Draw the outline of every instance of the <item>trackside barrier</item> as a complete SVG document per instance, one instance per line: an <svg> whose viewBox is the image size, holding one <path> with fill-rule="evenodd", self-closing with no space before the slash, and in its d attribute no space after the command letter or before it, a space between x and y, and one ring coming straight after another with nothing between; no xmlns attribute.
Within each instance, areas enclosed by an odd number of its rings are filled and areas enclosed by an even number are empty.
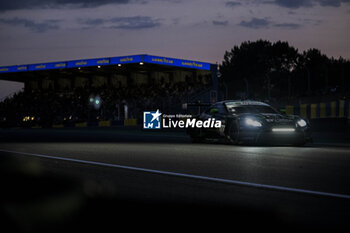
<svg viewBox="0 0 350 233"><path fill-rule="evenodd" d="M124 121L124 126L137 126L137 119L127 119L125 120Z"/></svg>
<svg viewBox="0 0 350 233"><path fill-rule="evenodd" d="M111 125L114 126L124 126L124 121L122 120L113 120L112 122L111 120Z"/></svg>
<svg viewBox="0 0 350 233"><path fill-rule="evenodd" d="M50 127L54 128L62 128L73 127L77 128L94 127L103 127L122 126L137 126L137 119L128 119L126 120L111 120L101 121L87 122L83 122L62 124L55 124ZM42 128L42 126L38 125L35 125L30 128Z"/></svg>
<svg viewBox="0 0 350 233"><path fill-rule="evenodd" d="M304 118L310 119L329 118L350 118L350 114L349 107L350 101L348 100L340 100L336 101L318 103L308 104L293 105L289 105L285 106L287 116L288 115L299 115Z"/></svg>
<svg viewBox="0 0 350 233"><path fill-rule="evenodd" d="M99 121L98 124L99 127L110 127L111 125L111 121L107 120L109 121Z"/></svg>
<svg viewBox="0 0 350 233"><path fill-rule="evenodd" d="M339 100L335 101L316 103L309 104L289 105L285 106L286 114L289 115L298 115L309 120L312 126L313 131L342 132L348 132L350 129L350 110L350 100Z"/></svg>
<svg viewBox="0 0 350 233"><path fill-rule="evenodd" d="M75 127L81 128L79 127L87 127L87 122L83 122L79 123L75 123Z"/></svg>
<svg viewBox="0 0 350 233"><path fill-rule="evenodd" d="M62 128L65 126L62 124L55 124L51 126L54 128Z"/></svg>

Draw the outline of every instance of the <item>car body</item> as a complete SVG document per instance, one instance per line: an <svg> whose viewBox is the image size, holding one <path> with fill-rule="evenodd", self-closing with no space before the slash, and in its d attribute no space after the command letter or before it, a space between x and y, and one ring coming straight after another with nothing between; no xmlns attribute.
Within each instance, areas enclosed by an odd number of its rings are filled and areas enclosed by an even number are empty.
<svg viewBox="0 0 350 233"><path fill-rule="evenodd" d="M250 143L257 144L281 144L304 145L307 141L312 141L310 125L307 120L295 115L288 116L281 113L271 106L263 102L248 100L227 100L212 104L208 109L201 114L194 117L204 121L210 118L214 118L222 122L221 128L188 128L187 133L193 142L198 142L207 139L213 138L224 139L234 144Z"/></svg>

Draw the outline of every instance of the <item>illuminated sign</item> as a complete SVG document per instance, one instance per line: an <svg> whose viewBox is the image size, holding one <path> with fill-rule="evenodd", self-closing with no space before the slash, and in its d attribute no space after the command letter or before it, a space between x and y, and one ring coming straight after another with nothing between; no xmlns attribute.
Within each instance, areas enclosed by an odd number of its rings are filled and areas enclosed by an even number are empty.
<svg viewBox="0 0 350 233"><path fill-rule="evenodd" d="M174 65L175 65L174 59L172 59L164 57L147 56L147 59L145 59L145 62L155 63L159 64Z"/></svg>
<svg viewBox="0 0 350 233"><path fill-rule="evenodd" d="M211 64L207 63L192 61L188 61L182 60L181 62L181 66L184 67L199 69L211 70L210 69L210 65Z"/></svg>
<svg viewBox="0 0 350 233"><path fill-rule="evenodd" d="M99 59L96 61L97 65L104 65L109 64L109 59Z"/></svg>
<svg viewBox="0 0 350 233"><path fill-rule="evenodd" d="M32 65L29 65L29 70L39 70L48 69L48 64L36 64Z"/></svg>
<svg viewBox="0 0 350 233"><path fill-rule="evenodd" d="M16 70L19 71L27 71L27 66L23 65L25 66L21 65L23 66L17 66Z"/></svg>
<svg viewBox="0 0 350 233"><path fill-rule="evenodd" d="M9 66L7 67L0 67L0 73L15 72L19 71L17 70L17 66Z"/></svg>
<svg viewBox="0 0 350 233"><path fill-rule="evenodd" d="M68 61L67 63L67 67L70 68L77 67L94 66L105 65L109 65L110 63L110 59L108 58L103 58L99 59L94 59L80 60Z"/></svg>
<svg viewBox="0 0 350 233"><path fill-rule="evenodd" d="M138 63L143 61L142 56L143 55L136 55L132 56L128 56L118 57L114 57L110 58L110 64L123 64L134 63Z"/></svg>
<svg viewBox="0 0 350 233"><path fill-rule="evenodd" d="M10 72L10 68L8 67L0 67L0 73Z"/></svg>
<svg viewBox="0 0 350 233"><path fill-rule="evenodd" d="M149 63L164 65L174 66L181 67L197 69L210 70L210 63L208 63L193 61L178 59L176 59L164 57L155 56L145 55L144 60L144 62Z"/></svg>
<svg viewBox="0 0 350 233"><path fill-rule="evenodd" d="M155 64L188 68L195 69L210 70L210 64L202 62L186 60L164 57L148 55L134 55L130 56L126 56L106 58L77 60L57 62L35 64L14 66L0 67L0 73L16 72L44 70L55 69L72 68L76 67L99 66L117 64L121 64L142 63L140 62Z"/></svg>
<svg viewBox="0 0 350 233"><path fill-rule="evenodd" d="M57 69L64 68L68 65L67 64L63 62L59 62L57 63L53 63L54 68L59 68Z"/></svg>
<svg viewBox="0 0 350 233"><path fill-rule="evenodd" d="M65 62L56 62L54 63L49 63L33 64L28 66L28 70L31 71L41 70L58 69L65 68L67 66Z"/></svg>

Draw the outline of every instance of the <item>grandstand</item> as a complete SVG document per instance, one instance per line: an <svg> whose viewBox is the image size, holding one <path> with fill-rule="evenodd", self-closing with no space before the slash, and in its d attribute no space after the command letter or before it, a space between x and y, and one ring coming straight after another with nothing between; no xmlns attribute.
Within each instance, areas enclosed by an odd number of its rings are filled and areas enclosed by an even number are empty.
<svg viewBox="0 0 350 233"><path fill-rule="evenodd" d="M165 113L182 113L182 103L198 101L207 102L217 102L218 85L217 72L217 65L203 62L142 54L138 55L89 59L12 66L0 67L0 80L24 82L24 90L10 98L5 99L0 105L0 120L1 126L59 127L67 126L84 127L88 125L102 125L135 124L142 116L142 111L159 109Z"/></svg>

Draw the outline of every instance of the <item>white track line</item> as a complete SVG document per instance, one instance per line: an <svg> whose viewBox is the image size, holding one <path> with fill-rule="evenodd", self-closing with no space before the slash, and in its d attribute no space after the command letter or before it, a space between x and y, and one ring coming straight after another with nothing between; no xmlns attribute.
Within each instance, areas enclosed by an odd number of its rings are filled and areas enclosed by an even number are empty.
<svg viewBox="0 0 350 233"><path fill-rule="evenodd" d="M142 168L113 164L106 163L93 161L83 160L71 158L62 157L31 153L15 151L7 150L0 149L0 152L12 153L17 154L27 155L42 158L53 159L93 165L108 167L124 169L135 171L147 172L150 173L166 175L188 178L197 179L207 181L211 181L230 184L238 185L257 188L267 189L271 190L284 191L298 193L314 195L320 196L331 197L346 199L350 199L350 195L333 193L316 191L294 188L272 185L261 184L241 181L226 179L210 177L195 175L173 172Z"/></svg>

